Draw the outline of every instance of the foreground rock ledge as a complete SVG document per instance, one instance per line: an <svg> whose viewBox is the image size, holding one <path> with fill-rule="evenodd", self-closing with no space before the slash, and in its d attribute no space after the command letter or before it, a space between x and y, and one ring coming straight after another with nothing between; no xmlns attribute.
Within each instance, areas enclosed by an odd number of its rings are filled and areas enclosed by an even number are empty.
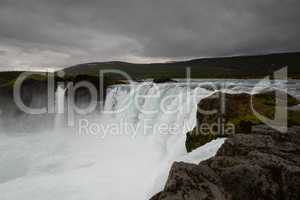
<svg viewBox="0 0 300 200"><path fill-rule="evenodd" d="M252 134L238 134L226 140L225 142L214 157L197 165L178 162L174 163L171 169L167 182L163 191L154 196L151 200L224 200L283 200L287 199L292 200L296 200L300 199L300 127L291 127L287 133L279 133L263 125L253 127Z"/></svg>

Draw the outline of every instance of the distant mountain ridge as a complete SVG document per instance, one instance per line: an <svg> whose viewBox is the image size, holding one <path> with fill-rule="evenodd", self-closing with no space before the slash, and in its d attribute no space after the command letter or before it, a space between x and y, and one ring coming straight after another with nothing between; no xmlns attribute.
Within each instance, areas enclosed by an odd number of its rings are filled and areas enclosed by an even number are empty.
<svg viewBox="0 0 300 200"><path fill-rule="evenodd" d="M300 52L293 52L291 53L280 53L263 55L245 56L224 57L214 58L206 58L183 61L160 63L138 64L118 61L106 62L96 62L76 65L63 70L67 76L76 76L81 75L98 76L99 70L106 69L115 69L124 71L134 78L139 79L163 77L178 78L185 78L186 70L188 66L191 70L192 78L249 78L262 77L271 73L283 67L288 66L289 76L295 78L300 78Z"/></svg>
<svg viewBox="0 0 300 200"><path fill-rule="evenodd" d="M118 61L102 62L96 62L81 64L58 70L59 72L61 70L65 72L65 77L69 79L79 76L88 76L99 77L99 70L109 69L110 70L120 70L129 74L134 79L141 80L139 79L158 78L186 78L186 69L191 68L191 78L235 78L239 79L250 78L261 78L272 73L277 70L288 65L288 72L289 78L300 79L300 52L291 52L289 53L279 53L262 55L246 56L219 57L217 58L205 58L183 61L179 61L160 63L155 63L141 64ZM0 71L0 82L12 79L25 70L21 70L19 71ZM120 79L124 79L124 77L114 74L110 74L111 78Z"/></svg>

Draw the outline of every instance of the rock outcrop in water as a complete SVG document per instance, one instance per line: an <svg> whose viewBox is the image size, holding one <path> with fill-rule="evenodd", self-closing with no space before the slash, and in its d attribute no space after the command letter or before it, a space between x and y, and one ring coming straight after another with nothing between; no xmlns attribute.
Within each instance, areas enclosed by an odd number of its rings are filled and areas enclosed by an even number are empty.
<svg viewBox="0 0 300 200"><path fill-rule="evenodd" d="M254 114L250 104L252 104L255 110L262 115L271 119L274 117L276 100L275 99L275 91L268 91L263 93L252 95L244 93L238 94L233 94L218 92L200 101L198 105L197 120L197 125L191 132L187 133L186 147L188 152L189 152L197 148L218 137L222 137L227 136L233 133L250 133L253 125L263 124ZM300 125L300 111L294 110L288 110L288 126ZM300 101L290 95L287 95L287 106L294 106L300 104ZM202 111L214 111L212 110L218 111L213 114L208 114ZM213 127L210 129L201 127L204 123L210 127ZM229 129L230 124L235 130ZM216 124L221 126L212 126ZM252 96L252 102L250 101Z"/></svg>
<svg viewBox="0 0 300 200"><path fill-rule="evenodd" d="M222 147L218 151L216 156L206 161L201 162L199 165L182 163L174 163L171 169L167 182L163 191L153 197L151 200L235 200L251 200L256 199L267 200L296 200L300 199L300 127L293 127L289 129L288 133L281 133L262 125L253 127L251 134L237 134L226 140Z"/></svg>

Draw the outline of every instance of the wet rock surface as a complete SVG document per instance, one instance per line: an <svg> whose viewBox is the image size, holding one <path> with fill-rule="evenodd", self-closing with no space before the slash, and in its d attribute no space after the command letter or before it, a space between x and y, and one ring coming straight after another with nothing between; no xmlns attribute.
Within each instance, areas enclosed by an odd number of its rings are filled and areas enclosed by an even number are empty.
<svg viewBox="0 0 300 200"><path fill-rule="evenodd" d="M300 127L290 127L288 133L281 133L263 125L254 126L250 134L237 134L227 139L217 153L215 157L202 162L198 165L182 163L174 163L171 169L167 182L163 191L153 197L151 200L211 200L215 199L238 200L242 199L247 200L259 199L264 200L269 199L271 200L300 199Z"/></svg>

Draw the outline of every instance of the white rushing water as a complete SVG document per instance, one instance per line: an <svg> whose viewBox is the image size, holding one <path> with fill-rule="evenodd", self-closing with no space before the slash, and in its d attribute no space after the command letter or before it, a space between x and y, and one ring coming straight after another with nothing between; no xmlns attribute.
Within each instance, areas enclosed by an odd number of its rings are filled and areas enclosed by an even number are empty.
<svg viewBox="0 0 300 200"><path fill-rule="evenodd" d="M65 117L65 104L66 104L65 100L66 90L64 86L60 85L58 85L56 90L55 97L55 109L56 113L54 121L54 129L58 131L62 128L64 128L66 124Z"/></svg>
<svg viewBox="0 0 300 200"><path fill-rule="evenodd" d="M206 82L188 85L181 83L163 84L155 85L151 83L145 83L133 84L131 88L127 85L115 86L109 89L105 103L104 112L95 112L89 115L82 116L76 116L75 128L62 128L61 120L65 122L66 114L58 114L55 118L55 129L47 130L39 134L29 134L16 137L12 137L7 134L0 134L0 200L7 200L51 200L55 199L74 200L109 200L126 199L135 200L148 199L153 195L163 189L171 164L175 161L183 161L193 163L198 163L213 156L225 140L218 139L197 149L191 153L187 153L185 149L186 133L196 125L196 117L197 103L215 91L205 89ZM60 109L64 104L64 88L58 88L56 95ZM234 84L237 89L231 88L231 91L248 91L246 84L242 85Z"/></svg>

